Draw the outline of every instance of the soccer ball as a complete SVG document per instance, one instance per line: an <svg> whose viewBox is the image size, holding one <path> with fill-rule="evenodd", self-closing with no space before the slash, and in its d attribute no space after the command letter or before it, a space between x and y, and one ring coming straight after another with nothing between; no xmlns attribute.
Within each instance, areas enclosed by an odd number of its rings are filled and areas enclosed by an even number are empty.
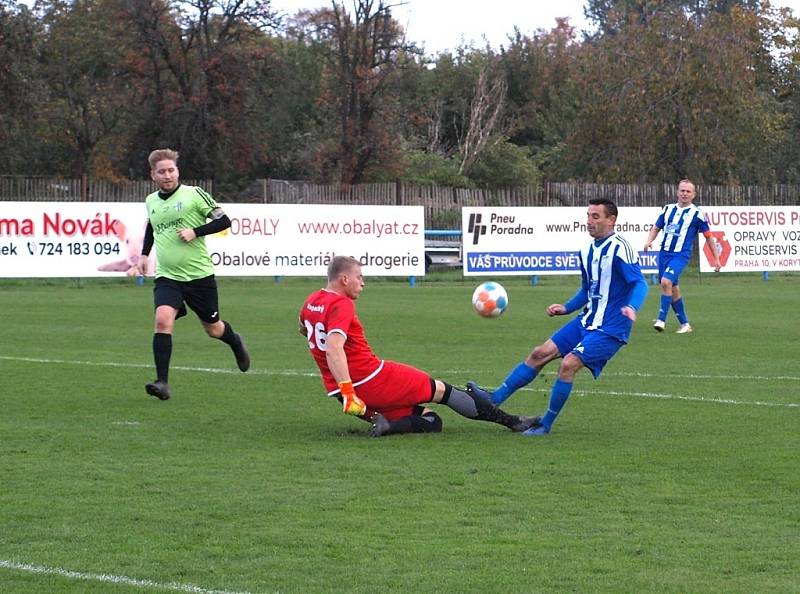
<svg viewBox="0 0 800 594"><path fill-rule="evenodd" d="M508 303L508 296L506 291L503 286L496 282L489 281L481 284L475 290L472 297L472 301L473 307L478 314L484 317L496 317L502 314L506 310Z"/></svg>

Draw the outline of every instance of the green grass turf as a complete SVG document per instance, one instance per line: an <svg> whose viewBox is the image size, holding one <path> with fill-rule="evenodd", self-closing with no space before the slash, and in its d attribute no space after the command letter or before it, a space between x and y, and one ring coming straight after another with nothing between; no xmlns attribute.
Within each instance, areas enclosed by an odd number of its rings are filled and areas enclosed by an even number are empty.
<svg viewBox="0 0 800 594"><path fill-rule="evenodd" d="M303 339L296 331L296 312L307 294L322 285L321 279L220 279L221 313L247 338L254 369L241 375L226 345L206 338L193 316L177 322L171 376L173 399L163 403L144 395L143 385L151 379L152 293L127 281L0 281L0 303L4 316L0 429L0 592L36 593L213 591L236 592L800 592L800 413L797 276L702 276L692 273L681 281L695 334L676 336L674 316L663 335L651 330L659 292L653 286L631 340L595 382L584 369L552 435L527 439L490 424L465 420L443 407L444 431L440 435L366 438L367 424L341 414L336 402L326 398ZM358 306L368 336L378 355L410 363L456 385L473 378L490 387L567 318L547 318L544 307L572 296L578 279L545 277L534 287L524 279L501 279L510 292L510 309L499 319L483 320L470 311L469 300L477 280L446 273L410 288L405 282L370 280ZM542 376L506 404L511 412L536 414L545 410L556 362ZM2 566L28 563L51 573ZM142 583L114 583L111 576L127 576ZM83 579L66 571L107 577Z"/></svg>

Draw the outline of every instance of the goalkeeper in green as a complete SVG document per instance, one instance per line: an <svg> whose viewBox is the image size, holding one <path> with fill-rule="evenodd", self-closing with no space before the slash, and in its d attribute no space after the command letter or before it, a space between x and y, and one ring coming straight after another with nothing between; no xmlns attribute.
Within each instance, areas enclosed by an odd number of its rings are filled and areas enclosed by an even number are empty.
<svg viewBox="0 0 800 594"><path fill-rule="evenodd" d="M177 163L178 153L170 149L158 149L149 154L151 177L160 190L145 197L148 220L142 252L142 256L148 256L154 244L156 249L156 263L154 294L155 316L155 330L152 345L157 378L145 386L146 393L162 400L170 399L170 390L168 380L169 366L172 350L172 336L175 320L187 314L187 306L195 312L208 335L224 342L231 348L239 368L243 372L249 370L250 358L242 337L233 330L230 324L219 317L218 294L213 266L203 237L230 228L231 222L209 193L200 188L180 184ZM144 276L147 272L147 257L142 257L139 264L139 272Z"/></svg>

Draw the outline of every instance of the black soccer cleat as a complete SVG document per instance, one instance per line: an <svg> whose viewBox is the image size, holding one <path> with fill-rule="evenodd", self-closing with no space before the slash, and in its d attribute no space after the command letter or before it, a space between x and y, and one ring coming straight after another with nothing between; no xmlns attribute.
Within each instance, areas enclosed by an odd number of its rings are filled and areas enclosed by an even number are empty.
<svg viewBox="0 0 800 594"><path fill-rule="evenodd" d="M488 401L493 402L492 397L493 393L478 386L476 382L472 381L468 381L466 384L466 391L476 395L483 398Z"/></svg>
<svg viewBox="0 0 800 594"><path fill-rule="evenodd" d="M239 370L245 373L250 367L250 356L243 339L240 334L236 333L235 335L236 339L236 345L233 350Z"/></svg>
<svg viewBox="0 0 800 594"><path fill-rule="evenodd" d="M374 413L370 418L372 426L368 434L371 437L379 437L387 434L391 428L390 422L380 413Z"/></svg>
<svg viewBox="0 0 800 594"><path fill-rule="evenodd" d="M518 422L511 427L510 427L513 432L523 432L528 430L537 428L541 426L541 417L537 416L532 417L528 416L518 416Z"/></svg>
<svg viewBox="0 0 800 594"><path fill-rule="evenodd" d="M163 401L170 399L170 390L167 383L159 380L154 381L145 385L146 393Z"/></svg>

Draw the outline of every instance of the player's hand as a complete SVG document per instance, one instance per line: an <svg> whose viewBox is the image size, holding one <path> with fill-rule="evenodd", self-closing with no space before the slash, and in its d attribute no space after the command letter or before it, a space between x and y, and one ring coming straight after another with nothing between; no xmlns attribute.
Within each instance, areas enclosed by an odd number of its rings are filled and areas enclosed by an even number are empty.
<svg viewBox="0 0 800 594"><path fill-rule="evenodd" d="M563 304L552 304L546 308L546 313L550 316L563 315L567 312Z"/></svg>
<svg viewBox="0 0 800 594"><path fill-rule="evenodd" d="M197 237L195 231L192 229L184 228L177 231L180 237L183 241L187 243L193 241Z"/></svg>
<svg viewBox="0 0 800 594"><path fill-rule="evenodd" d="M140 276L146 276L147 274L148 260L148 256L141 255L136 265L136 270Z"/></svg>
<svg viewBox="0 0 800 594"><path fill-rule="evenodd" d="M647 252L652 246L652 242L649 242L644 245L643 251Z"/></svg>
<svg viewBox="0 0 800 594"><path fill-rule="evenodd" d="M342 398L343 412L348 415L361 416L366 412L367 408L365 403L356 394L351 380L346 380L338 383Z"/></svg>
<svg viewBox="0 0 800 594"><path fill-rule="evenodd" d="M635 322L637 318L637 312L633 307L629 306L623 306L621 310L622 315L629 319L633 322Z"/></svg>

